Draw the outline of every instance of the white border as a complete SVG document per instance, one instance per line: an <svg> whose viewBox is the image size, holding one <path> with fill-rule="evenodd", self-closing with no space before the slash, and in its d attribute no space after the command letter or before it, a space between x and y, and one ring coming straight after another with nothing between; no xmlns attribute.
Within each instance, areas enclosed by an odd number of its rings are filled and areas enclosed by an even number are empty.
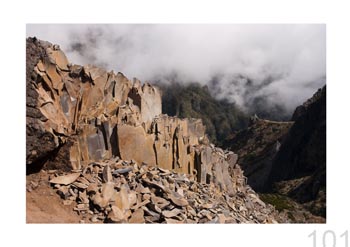
<svg viewBox="0 0 350 247"><path fill-rule="evenodd" d="M350 141L348 128L349 124L349 81L348 77L349 47L348 8L343 1L265 1L244 1L238 2L215 0L217 1L153 1L69 1L14 1L1 3L1 46L2 50L1 63L1 129L3 134L1 152L1 211L2 236L0 240L2 246L32 245L39 246L98 246L140 245L145 246L163 245L199 246L206 245L217 246L221 245L240 246L312 246L312 239L307 237L316 228L319 241L326 230L334 230L338 236L348 228L349 213L347 200L349 185L349 158L347 149ZM163 226L159 225L145 226L126 226L106 225L102 226L64 225L25 225L25 218L25 109L25 23L71 23L79 23L295 23L327 23L327 171L327 204L328 208L327 225L229 225L211 226L201 225ZM338 238L337 246L345 246L343 240ZM317 246L322 246L320 240Z"/></svg>

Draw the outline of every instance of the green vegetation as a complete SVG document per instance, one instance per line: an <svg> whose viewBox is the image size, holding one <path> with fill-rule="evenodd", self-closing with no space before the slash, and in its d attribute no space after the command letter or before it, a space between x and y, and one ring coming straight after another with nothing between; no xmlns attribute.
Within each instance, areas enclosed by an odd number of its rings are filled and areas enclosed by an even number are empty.
<svg viewBox="0 0 350 247"><path fill-rule="evenodd" d="M272 127L271 129L273 133L278 132L280 132L280 129L275 127Z"/></svg>
<svg viewBox="0 0 350 247"><path fill-rule="evenodd" d="M275 210L281 211L285 209L289 210L293 209L292 205L289 202L287 197L282 195L276 194L259 194L260 199L266 203L268 203L272 205L277 209Z"/></svg>
<svg viewBox="0 0 350 247"><path fill-rule="evenodd" d="M194 84L184 85L176 83L172 83L171 85L159 85L162 91L162 112L172 116L177 116L181 118L201 118L206 127L206 131L210 141L218 145L222 145L223 141L229 137L235 131L245 128L248 123L248 118L235 104L222 100L218 100L211 96L208 87L193 83Z"/></svg>
<svg viewBox="0 0 350 247"><path fill-rule="evenodd" d="M258 155L254 152L250 152L252 153L248 153L248 154L244 156L243 161L244 162L250 162L254 160L257 156Z"/></svg>

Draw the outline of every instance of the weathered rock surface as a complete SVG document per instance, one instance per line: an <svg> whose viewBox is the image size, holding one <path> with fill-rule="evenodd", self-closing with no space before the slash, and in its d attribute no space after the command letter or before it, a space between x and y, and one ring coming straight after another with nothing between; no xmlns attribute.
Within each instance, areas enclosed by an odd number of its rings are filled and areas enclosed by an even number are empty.
<svg viewBox="0 0 350 247"><path fill-rule="evenodd" d="M50 183L52 183L66 185L73 183L79 176L79 174L77 173L72 173L70 174L56 177L51 180L50 179Z"/></svg>
<svg viewBox="0 0 350 247"><path fill-rule="evenodd" d="M116 129L117 124L126 124L137 127L143 125L143 132L147 131L153 118L161 113L161 99L159 90L148 84L141 86L139 81L134 80L134 84L120 73L109 72L91 65L81 66L69 64L67 59L58 46L32 38L27 38L27 45L27 166L28 170L32 168L31 164L44 163L48 158L52 158L52 152L57 151L65 145L69 166L74 169L80 169L90 162L112 157L119 153Z"/></svg>
<svg viewBox="0 0 350 247"><path fill-rule="evenodd" d="M133 83L120 73L108 72L92 65L82 66L69 64L67 59L59 46L33 39L27 39L28 50L41 55L35 59L27 58L32 62L27 69L31 70L31 79L27 81L27 85L36 94L31 108L41 114L41 118L31 118L27 115L27 129L31 128L33 122L46 135L51 137L47 140L40 135L33 135L33 139L27 138L27 163L29 169L31 163L39 161L43 156L52 159L52 151L59 148L65 151L65 157L61 158L74 170L83 169L89 163L117 157L127 160L133 160L140 164L142 163L196 176L199 182L214 182L223 190L228 190L230 194L234 193L228 174L228 167L235 164L229 164L222 150L206 146L205 128L199 119L181 119L161 114L161 96L159 90L148 83L141 85L140 81L134 78ZM43 150L35 143L39 143L48 148ZM32 156L38 152L40 156Z"/></svg>
<svg viewBox="0 0 350 247"><path fill-rule="evenodd" d="M26 122L27 120L26 129L26 160L27 164L31 164L36 163L40 166L43 160L47 159L48 155L58 148L59 144L53 133L46 131L42 124L47 119L38 108L39 100L39 93L35 81L37 77L37 74L34 70L40 59L46 56L45 48L49 45L45 42L41 42L38 46L39 41L35 38L28 38L27 42L26 51Z"/></svg>

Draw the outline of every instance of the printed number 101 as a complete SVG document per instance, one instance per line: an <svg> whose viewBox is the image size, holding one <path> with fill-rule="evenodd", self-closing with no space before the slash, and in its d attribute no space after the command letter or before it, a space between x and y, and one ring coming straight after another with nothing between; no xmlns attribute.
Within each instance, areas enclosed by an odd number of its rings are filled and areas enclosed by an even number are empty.
<svg viewBox="0 0 350 247"><path fill-rule="evenodd" d="M322 242L322 246L325 247L336 247L337 241L337 237L334 231L330 230L328 230L323 233ZM342 234L340 236L341 242L342 242L345 244L340 246L348 247L348 230L347 230ZM317 245L317 233L315 229L313 232L308 235L309 238L310 236L313 240L313 247L316 247ZM341 239L345 238L344 239L344 240Z"/></svg>

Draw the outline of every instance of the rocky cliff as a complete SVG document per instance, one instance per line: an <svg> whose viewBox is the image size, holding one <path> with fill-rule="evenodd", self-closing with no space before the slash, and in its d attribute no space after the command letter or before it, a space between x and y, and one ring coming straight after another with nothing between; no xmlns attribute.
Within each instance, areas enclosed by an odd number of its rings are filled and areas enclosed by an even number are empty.
<svg viewBox="0 0 350 247"><path fill-rule="evenodd" d="M288 133L274 161L269 178L269 185L281 181L293 179L298 179L301 181L289 189L288 195L295 199L299 202L309 204L308 207L313 213L326 217L326 85L323 88L318 90L313 96L302 105L298 107L293 115L294 124Z"/></svg>
<svg viewBox="0 0 350 247"><path fill-rule="evenodd" d="M275 222L273 208L261 202L256 194L246 185L246 181L236 161L238 156L232 152L222 150L209 143L205 133L205 128L200 119L181 119L162 114L161 91L148 83L143 84L135 78L131 81L121 73L108 72L92 65L81 66L70 64L59 46L33 38L27 38L27 144L27 174L33 173L41 170L54 171L50 178L50 184L55 185L58 194L64 199L77 204L76 210L86 216L89 213L106 222L172 222L171 218L176 218L181 222L227 222L255 222ZM210 203L210 207L204 207L202 203ZM143 214L150 216L146 221ZM191 197L199 199L190 202ZM223 217L218 215L223 211Z"/></svg>
<svg viewBox="0 0 350 247"><path fill-rule="evenodd" d="M320 218L311 216L306 219L300 212L305 211L309 211L318 216L326 217L326 87L324 86L302 105L297 107L290 122L278 122L260 119L255 116L251 118L251 122L248 128L237 133L234 138L226 142L226 146L235 152L239 155L239 162L245 174L248 178L248 183L257 191L267 193L277 193L277 195L265 195L262 197L265 201L276 205L281 204L285 205L280 209L288 209L290 214L296 222L320 222Z"/></svg>

